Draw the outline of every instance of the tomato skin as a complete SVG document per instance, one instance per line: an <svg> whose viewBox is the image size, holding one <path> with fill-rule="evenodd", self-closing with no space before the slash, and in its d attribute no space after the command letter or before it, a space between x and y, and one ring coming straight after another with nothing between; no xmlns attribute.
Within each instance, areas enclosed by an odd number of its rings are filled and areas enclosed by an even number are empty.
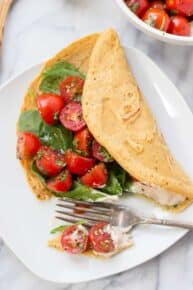
<svg viewBox="0 0 193 290"><path fill-rule="evenodd" d="M164 1L166 2L166 9L174 11L176 10L176 6L177 2L176 0L168 0Z"/></svg>
<svg viewBox="0 0 193 290"><path fill-rule="evenodd" d="M65 166L65 161L64 154L62 154L52 149L47 146L41 146L37 154L36 162L36 166L39 172L44 175L47 176L55 176L61 172L61 171Z"/></svg>
<svg viewBox="0 0 193 290"><path fill-rule="evenodd" d="M64 106L64 101L62 97L57 95L51 94L42 94L37 97L37 106L40 113L43 119L46 123L50 125L54 125L58 120L60 111L61 111Z"/></svg>
<svg viewBox="0 0 193 290"><path fill-rule="evenodd" d="M192 16L193 14L193 1L191 0L166 0L166 6L168 10L174 10L179 14L183 16Z"/></svg>
<svg viewBox="0 0 193 290"><path fill-rule="evenodd" d="M69 191L72 185L72 177L70 173L67 169L65 169L55 177L53 177L47 181L47 187L52 191L58 193L62 192L66 192Z"/></svg>
<svg viewBox="0 0 193 290"><path fill-rule="evenodd" d="M167 31L169 27L170 21L170 19L167 13L163 10L156 8L149 8L145 13L142 19L147 24L162 31Z"/></svg>
<svg viewBox="0 0 193 290"><path fill-rule="evenodd" d="M66 103L70 101L74 98L81 96L82 94L84 84L84 80L76 76L70 76L66 78L60 83L60 91L61 95Z"/></svg>
<svg viewBox="0 0 193 290"><path fill-rule="evenodd" d="M162 1L156 0L152 2L151 1L149 8L157 8L163 10L165 9L165 5Z"/></svg>
<svg viewBox="0 0 193 290"><path fill-rule="evenodd" d="M125 2L132 12L134 12L138 17L139 15L139 17L143 15L146 10L148 9L149 5L149 4L148 0L126 0Z"/></svg>
<svg viewBox="0 0 193 290"><path fill-rule="evenodd" d="M111 156L109 154L105 149L105 148L100 145L95 139L92 144L92 153L93 157L100 161L105 162L112 162L113 160Z"/></svg>
<svg viewBox="0 0 193 290"><path fill-rule="evenodd" d="M104 231L104 228L109 224L105 222L98 222L90 229L89 236L89 240L92 246L93 250L94 250L97 252L103 253L107 253L111 252L115 250L115 246L111 237L110 233Z"/></svg>
<svg viewBox="0 0 193 290"><path fill-rule="evenodd" d="M91 146L93 138L91 134L87 128L84 129L76 133L73 140L73 144L75 151L76 151L84 156L89 157L91 154Z"/></svg>
<svg viewBox="0 0 193 290"><path fill-rule="evenodd" d="M108 179L108 174L105 166L102 162L96 165L88 172L83 176L80 179L80 180L84 185L89 186L93 188L103 188L105 185Z"/></svg>
<svg viewBox="0 0 193 290"><path fill-rule="evenodd" d="M69 150L68 149L65 153L65 160L67 168L71 173L78 175L83 175L94 166L95 162L95 159L84 157L80 155L75 152L73 152Z"/></svg>
<svg viewBox="0 0 193 290"><path fill-rule="evenodd" d="M40 143L39 139L33 134L29 132L21 132L18 134L17 143L17 158L21 160L26 159L27 159L34 156L36 154L39 149L41 144Z"/></svg>
<svg viewBox="0 0 193 290"><path fill-rule="evenodd" d="M65 229L61 237L61 245L64 251L66 251L69 253L74 254L78 254L82 253L86 251L88 247L88 232L85 227L78 225L71 225L73 226L69 226L66 230ZM76 239L73 238L73 233L76 237Z"/></svg>
<svg viewBox="0 0 193 290"><path fill-rule="evenodd" d="M59 117L60 121L65 128L72 131L76 132L84 128L86 125L85 121L83 120L82 111L82 107L80 103L70 101L62 110Z"/></svg>
<svg viewBox="0 0 193 290"><path fill-rule="evenodd" d="M175 16L171 17L171 20L168 32L172 34L183 36L190 36L191 34L191 29L190 24L185 17L181 16Z"/></svg>

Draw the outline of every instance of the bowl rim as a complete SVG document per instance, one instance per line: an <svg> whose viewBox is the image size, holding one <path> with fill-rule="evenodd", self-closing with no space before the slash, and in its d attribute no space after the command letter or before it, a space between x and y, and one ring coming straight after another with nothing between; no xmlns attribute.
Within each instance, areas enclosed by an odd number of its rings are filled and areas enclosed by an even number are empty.
<svg viewBox="0 0 193 290"><path fill-rule="evenodd" d="M118 5L122 10L128 17L129 20L132 24L143 32L155 38L168 43L183 45L193 45L193 35L191 36L179 36L167 33L168 32L161 31L155 28L150 26L145 23L132 12L127 6L124 1L125 0L115 0Z"/></svg>

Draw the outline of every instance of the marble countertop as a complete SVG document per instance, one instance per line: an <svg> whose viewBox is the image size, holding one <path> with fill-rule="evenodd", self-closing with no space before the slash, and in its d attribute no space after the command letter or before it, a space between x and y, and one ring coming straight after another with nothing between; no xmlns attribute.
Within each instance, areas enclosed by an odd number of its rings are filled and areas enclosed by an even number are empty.
<svg viewBox="0 0 193 290"><path fill-rule="evenodd" d="M88 33L102 30L109 27L113 27L117 29L124 44L136 47L140 49L152 58L177 86L184 96L187 102L193 110L193 83L192 79L193 71L193 51L192 47L179 47L165 44L147 37L131 26L126 18L116 5L115 1L110 0L15 0L9 15L5 31L1 57L0 62L0 82L2 83L7 80L15 74L23 70L31 65L39 62L43 59L48 58L71 41ZM114 276L88 283L82 283L78 285L66 285L63 289L73 290L90 289L119 290L123 289L142 290L146 289L151 290L169 290L173 289L178 290L184 289L188 290L193 289L193 234L189 233L179 242L160 256L134 269ZM39 279L29 272L0 239L0 290L22 290L39 289L39 290L60 289L53 285Z"/></svg>

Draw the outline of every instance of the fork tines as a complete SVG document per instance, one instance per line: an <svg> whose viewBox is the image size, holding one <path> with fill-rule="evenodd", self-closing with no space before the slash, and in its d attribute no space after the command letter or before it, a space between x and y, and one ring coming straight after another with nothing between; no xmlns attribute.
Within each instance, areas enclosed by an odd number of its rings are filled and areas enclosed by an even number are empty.
<svg viewBox="0 0 193 290"><path fill-rule="evenodd" d="M102 221L109 222L112 211L112 204L99 202L89 202L79 201L67 198L60 198L57 200L56 207L56 215L55 217L60 220L70 223L76 223L82 221L85 225L90 227L91 226L96 223Z"/></svg>

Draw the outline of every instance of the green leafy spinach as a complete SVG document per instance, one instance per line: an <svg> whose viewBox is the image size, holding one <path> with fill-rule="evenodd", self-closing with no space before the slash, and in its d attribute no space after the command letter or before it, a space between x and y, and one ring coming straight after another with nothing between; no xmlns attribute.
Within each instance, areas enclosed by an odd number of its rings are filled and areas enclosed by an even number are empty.
<svg viewBox="0 0 193 290"><path fill-rule="evenodd" d="M66 197L78 200L87 201L91 201L104 200L109 197L108 193L103 192L99 190L94 189L86 186L77 181L75 181L72 190L64 193L60 193L61 198L62 197ZM56 194L57 196L57 193Z"/></svg>
<svg viewBox="0 0 193 290"><path fill-rule="evenodd" d="M115 162L111 163L109 163L108 168L108 174L109 176L107 184L103 189L104 190L110 194L113 195L122 195L123 193L130 192L131 190L132 180L128 173Z"/></svg>
<svg viewBox="0 0 193 290"><path fill-rule="evenodd" d="M33 161L32 166L32 170L34 173L40 180L45 186L46 184L46 178L42 175L41 175L36 166L35 161Z"/></svg>
<svg viewBox="0 0 193 290"><path fill-rule="evenodd" d="M80 225L85 224L85 221L83 220L81 220L73 224L68 224L62 225L52 229L50 232L52 234L59 233L57 232L62 232L70 226L73 225Z"/></svg>
<svg viewBox="0 0 193 290"><path fill-rule="evenodd" d="M65 61L59 61L53 65L49 68L44 71L42 75L42 80L39 87L42 92L59 94L59 85L61 81L65 78L69 76L77 76L83 79L85 79L85 75L80 72L75 66Z"/></svg>
<svg viewBox="0 0 193 290"><path fill-rule="evenodd" d="M29 132L33 133L37 136L38 136L42 144L45 145L49 146L54 149L63 152L67 149L72 147L72 132L64 128L63 126L59 124L52 126L47 125L42 119L38 111L36 110L29 110L31 111L22 112L20 116L18 124L19 128L19 131L24 132Z"/></svg>
<svg viewBox="0 0 193 290"><path fill-rule="evenodd" d="M115 174L115 173L111 168L108 172L108 181L106 185L103 189L104 190L108 193L112 195L121 195L123 191L123 189L118 179Z"/></svg>
<svg viewBox="0 0 193 290"><path fill-rule="evenodd" d="M30 132L38 136L43 122L41 117L38 111L36 110L28 110L30 111L25 111L21 113L18 123L19 131L24 132Z"/></svg>

